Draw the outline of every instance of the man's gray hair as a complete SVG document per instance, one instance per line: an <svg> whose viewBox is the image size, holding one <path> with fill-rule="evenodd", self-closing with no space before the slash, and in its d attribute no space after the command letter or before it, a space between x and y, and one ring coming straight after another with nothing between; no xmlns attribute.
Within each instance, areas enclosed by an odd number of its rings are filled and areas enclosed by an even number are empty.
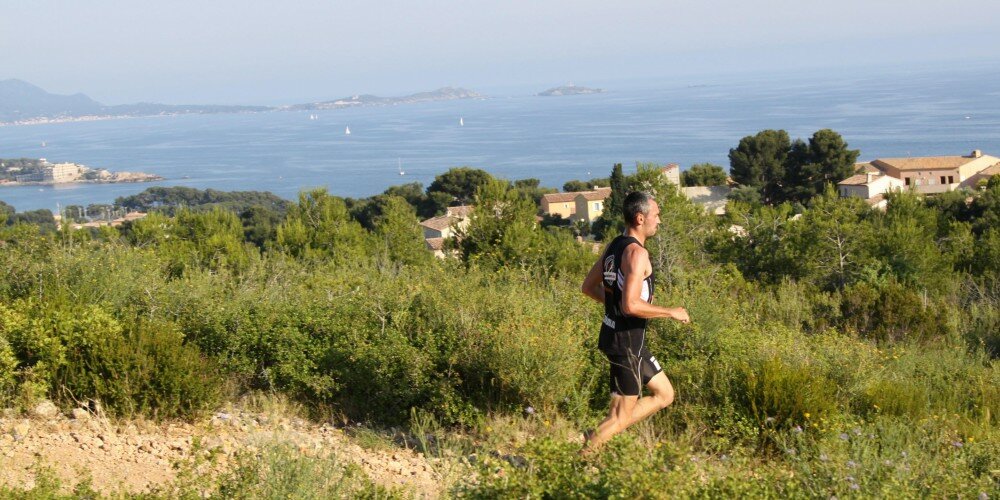
<svg viewBox="0 0 1000 500"><path fill-rule="evenodd" d="M650 202L654 199L647 193L639 191L635 191L628 194L625 199L623 205L623 213L626 224L630 226L637 224L637 216L640 214L647 216L650 209Z"/></svg>

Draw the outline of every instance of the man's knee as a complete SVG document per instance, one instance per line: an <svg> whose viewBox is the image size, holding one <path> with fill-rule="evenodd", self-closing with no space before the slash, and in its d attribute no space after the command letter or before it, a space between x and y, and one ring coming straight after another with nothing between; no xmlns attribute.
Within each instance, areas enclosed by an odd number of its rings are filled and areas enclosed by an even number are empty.
<svg viewBox="0 0 1000 500"><path fill-rule="evenodd" d="M675 393L672 387L668 385L667 387L659 391L654 395L661 409L666 408L674 402L675 397Z"/></svg>

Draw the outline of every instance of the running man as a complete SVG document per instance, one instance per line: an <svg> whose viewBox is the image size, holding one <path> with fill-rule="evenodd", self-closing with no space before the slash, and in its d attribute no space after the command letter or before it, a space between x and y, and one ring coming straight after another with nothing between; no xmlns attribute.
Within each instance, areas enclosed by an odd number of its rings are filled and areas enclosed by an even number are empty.
<svg viewBox="0 0 1000 500"><path fill-rule="evenodd" d="M671 318L686 324L690 321L687 311L682 307L668 308L653 305L654 275L648 252L644 246L646 239L655 234L660 223L660 211L654 199L646 193L632 192L624 199L623 212L627 228L624 234L615 238L587 275L582 286L582 293L605 305L605 314L600 332L598 348L609 358L611 401L609 414L594 431L587 433L581 454L585 455L597 449L615 435L674 402L674 389L659 363L649 351L645 336L645 330L648 320L654 318ZM650 394L640 398L642 385L647 387Z"/></svg>

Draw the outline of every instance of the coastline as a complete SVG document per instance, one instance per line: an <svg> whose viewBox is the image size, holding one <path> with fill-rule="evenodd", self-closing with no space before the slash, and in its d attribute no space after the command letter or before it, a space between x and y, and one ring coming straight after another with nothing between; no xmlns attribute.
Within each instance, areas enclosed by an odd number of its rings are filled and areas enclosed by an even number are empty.
<svg viewBox="0 0 1000 500"><path fill-rule="evenodd" d="M102 179L86 180L62 182L46 181L18 182L14 181L10 182L0 182L0 188L7 187L51 186L60 186L82 184L118 184L135 183L154 182L166 180L166 178L155 174L142 174L136 173L133 174L141 177L118 179Z"/></svg>
<svg viewBox="0 0 1000 500"><path fill-rule="evenodd" d="M188 115L229 114L253 114L273 111L272 109L267 111L250 111L226 113L163 113L144 115L89 115L74 117L61 117L53 118L41 117L5 122L0 122L0 127L11 127L53 124L83 122L90 122L144 118L170 117Z"/></svg>

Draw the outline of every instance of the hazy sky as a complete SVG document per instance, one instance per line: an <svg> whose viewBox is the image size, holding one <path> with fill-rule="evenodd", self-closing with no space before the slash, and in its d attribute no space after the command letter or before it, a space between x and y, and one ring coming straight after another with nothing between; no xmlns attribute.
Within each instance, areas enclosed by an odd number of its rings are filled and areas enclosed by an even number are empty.
<svg viewBox="0 0 1000 500"><path fill-rule="evenodd" d="M796 0L615 1L611 0L401 1L311 1L257 2L242 0L120 0L0 0L0 79L21 78L56 93L82 92L109 105L142 100L171 103L287 103L334 98L357 93L398 95L450 85L483 90L524 87L530 92L571 81L583 85L624 80L687 78L734 72L833 69L849 72L874 72L882 65L996 64L1000 59L995 22L1000 16L1000 3L995 0L830 0L821 2Z"/></svg>

